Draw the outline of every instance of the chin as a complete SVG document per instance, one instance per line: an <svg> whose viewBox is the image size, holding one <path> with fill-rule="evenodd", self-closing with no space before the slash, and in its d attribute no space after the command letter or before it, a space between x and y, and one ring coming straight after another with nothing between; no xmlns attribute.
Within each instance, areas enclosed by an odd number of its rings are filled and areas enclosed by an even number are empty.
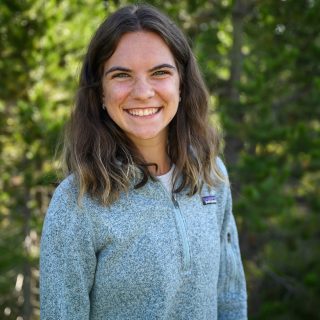
<svg viewBox="0 0 320 320"><path fill-rule="evenodd" d="M164 135L157 131L158 132L151 131L153 132L149 132L129 133L129 136L132 137L133 140L147 140L156 139L160 139L164 137Z"/></svg>
<svg viewBox="0 0 320 320"><path fill-rule="evenodd" d="M140 135L136 135L135 136L134 135L135 139L144 140L148 140L153 139L157 137L157 134L144 134Z"/></svg>

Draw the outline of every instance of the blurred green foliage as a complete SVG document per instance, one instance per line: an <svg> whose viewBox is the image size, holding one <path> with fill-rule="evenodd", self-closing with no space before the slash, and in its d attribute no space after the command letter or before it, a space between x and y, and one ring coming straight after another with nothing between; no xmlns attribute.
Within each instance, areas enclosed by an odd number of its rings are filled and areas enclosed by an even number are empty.
<svg viewBox="0 0 320 320"><path fill-rule="evenodd" d="M211 95L213 118L225 129L225 159L230 172L234 197L234 212L238 223L242 250L248 283L250 319L273 319L277 320L320 319L317 302L320 298L320 253L319 249L320 171L320 29L319 19L320 0L209 0L194 0L168 1L147 1L168 13L186 32L202 70ZM59 179L55 150L61 138L62 127L72 107L81 59L92 34L104 17L120 6L132 2L123 0L114 1L2 0L0 4L0 250L0 319L39 319L38 272L39 244L43 219L55 184Z"/></svg>

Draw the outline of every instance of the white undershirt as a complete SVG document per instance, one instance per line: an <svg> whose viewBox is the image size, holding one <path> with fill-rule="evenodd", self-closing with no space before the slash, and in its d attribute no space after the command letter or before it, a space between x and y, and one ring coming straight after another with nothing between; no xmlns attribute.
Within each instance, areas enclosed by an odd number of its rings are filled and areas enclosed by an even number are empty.
<svg viewBox="0 0 320 320"><path fill-rule="evenodd" d="M175 166L173 165L172 165L169 171L163 175L157 176L157 177L169 193L170 195L172 191L172 177Z"/></svg>

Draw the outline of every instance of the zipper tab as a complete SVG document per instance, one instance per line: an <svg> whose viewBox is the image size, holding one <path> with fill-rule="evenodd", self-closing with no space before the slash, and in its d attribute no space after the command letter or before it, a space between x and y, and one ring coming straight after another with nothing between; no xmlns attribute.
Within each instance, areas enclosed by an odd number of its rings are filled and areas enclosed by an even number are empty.
<svg viewBox="0 0 320 320"><path fill-rule="evenodd" d="M173 192L172 195L172 201L174 205L175 208L179 208L179 205L176 199L176 196Z"/></svg>

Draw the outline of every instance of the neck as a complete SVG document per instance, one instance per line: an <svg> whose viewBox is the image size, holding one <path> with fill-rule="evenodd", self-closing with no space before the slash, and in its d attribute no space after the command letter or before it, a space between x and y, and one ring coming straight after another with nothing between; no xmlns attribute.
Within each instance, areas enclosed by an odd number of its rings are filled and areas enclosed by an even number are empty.
<svg viewBox="0 0 320 320"><path fill-rule="evenodd" d="M157 168L156 166L149 166L148 168L151 174L158 176L162 175L166 173L170 170L171 164L170 158L169 157L165 149L161 150L155 146L150 146L143 148L144 149L138 147L139 150L143 157L147 163L152 163L157 164Z"/></svg>
<svg viewBox="0 0 320 320"><path fill-rule="evenodd" d="M142 156L147 163L152 163L157 164L157 168L154 166L149 166L148 168L151 174L158 176L166 173L170 170L171 162L167 152L167 147L166 143L162 140L158 141L153 141L145 140L143 141L135 142L135 144Z"/></svg>

